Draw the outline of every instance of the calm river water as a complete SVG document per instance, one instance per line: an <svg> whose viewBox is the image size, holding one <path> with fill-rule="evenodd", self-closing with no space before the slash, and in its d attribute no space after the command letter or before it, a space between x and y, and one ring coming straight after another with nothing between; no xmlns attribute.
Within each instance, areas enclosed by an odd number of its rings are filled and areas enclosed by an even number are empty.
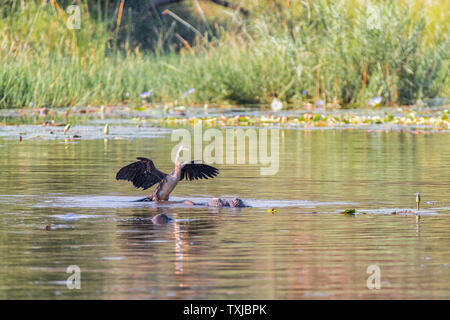
<svg viewBox="0 0 450 320"><path fill-rule="evenodd" d="M152 137L130 139L82 139L78 141L0 139L0 299L43 299L355 299L450 298L450 133L416 135L406 132L372 132L353 130L281 130L279 170L275 176L260 175L260 165L219 164L220 174L214 179L180 183L173 193L170 202L164 205L130 202L148 193L134 189L130 183L115 180L116 171L139 156L152 158L157 166L168 173L173 167L170 156L174 143L170 139L170 132L163 131ZM190 207L177 201L188 199L202 201L219 196L227 198L239 196L252 208L212 210L204 207ZM76 264L81 270L81 289L67 289L67 267ZM367 267L376 265L381 272L380 289L369 290ZM420 220L413 214L401 214L402 210L415 209L415 192L422 195ZM164 213L174 220L164 225L153 224L151 218L158 213ZM342 215L341 210L357 208L357 216Z"/></svg>

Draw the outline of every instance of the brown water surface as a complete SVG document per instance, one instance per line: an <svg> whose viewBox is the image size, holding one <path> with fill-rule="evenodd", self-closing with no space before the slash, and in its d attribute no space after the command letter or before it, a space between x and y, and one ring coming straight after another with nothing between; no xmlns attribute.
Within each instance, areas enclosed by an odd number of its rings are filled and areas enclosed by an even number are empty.
<svg viewBox="0 0 450 320"><path fill-rule="evenodd" d="M96 139L65 142L60 140L0 140L0 298L59 299L87 298L102 299L226 299L385 298L450 298L450 200L450 133L417 135L399 132L371 132L348 130L283 130L280 134L280 171L274 176L261 176L259 165L218 165L221 174L213 180L180 183L167 205L131 202L147 194L124 182L115 181L115 172L138 156L151 157L160 169L171 171L170 153L174 145L167 131L150 138L115 140ZM178 202L185 199L204 201L217 196L242 198L251 208L213 210L203 207L189 207ZM71 290L66 287L68 265L78 265L81 270L81 290ZM368 265L377 265L381 272L381 290L369 290L366 285ZM417 220L414 214L390 214L395 211L415 208L415 192L422 194L421 218ZM151 218L158 213L165 213L174 220L164 225L153 224ZM339 214L343 209L356 208L359 215L349 216ZM49 224L53 230L43 230Z"/></svg>

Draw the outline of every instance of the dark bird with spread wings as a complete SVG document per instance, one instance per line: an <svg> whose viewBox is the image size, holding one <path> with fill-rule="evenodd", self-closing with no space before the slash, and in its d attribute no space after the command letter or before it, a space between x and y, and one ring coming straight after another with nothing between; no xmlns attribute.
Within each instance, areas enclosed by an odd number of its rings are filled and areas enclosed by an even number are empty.
<svg viewBox="0 0 450 320"><path fill-rule="evenodd" d="M183 150L187 150L185 147L181 146L176 155L175 166L174 170L169 175L157 169L151 159L139 157L137 158L139 161L132 163L120 169L116 176L116 180L124 180L131 181L136 188L143 188L144 191L157 183L159 184L155 189L152 194L148 196L148 200L153 201L165 201L169 199L169 195L174 189L180 180L186 179L190 181L200 179L214 178L218 174L219 170L214 167L194 161L179 163L180 154Z"/></svg>

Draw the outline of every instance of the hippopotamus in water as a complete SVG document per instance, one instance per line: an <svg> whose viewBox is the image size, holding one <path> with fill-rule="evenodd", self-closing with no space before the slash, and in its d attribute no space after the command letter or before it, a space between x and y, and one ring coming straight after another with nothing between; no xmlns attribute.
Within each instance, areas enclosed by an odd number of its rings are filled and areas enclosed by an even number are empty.
<svg viewBox="0 0 450 320"><path fill-rule="evenodd" d="M188 205L195 206L206 206L211 208L215 208L230 207L234 208L251 207L247 205L239 198L236 197L229 200L221 198L212 198L209 202L205 203L193 203L195 202L189 200L185 200L183 203ZM146 198L138 199L139 200L134 200L134 202L146 202L150 201L153 202L153 200L147 197Z"/></svg>
<svg viewBox="0 0 450 320"><path fill-rule="evenodd" d="M172 219L163 213L160 213L158 214L152 218L152 221L153 223L158 225L165 224L172 220Z"/></svg>
<svg viewBox="0 0 450 320"><path fill-rule="evenodd" d="M250 207L245 205L243 201L238 198L234 198L229 200L220 198L213 198L207 203L195 203L189 200L184 201L183 203L194 206L206 206L210 208L217 208L228 207L235 208ZM163 213L160 213L153 217L152 222L157 225L168 224L172 219Z"/></svg>
<svg viewBox="0 0 450 320"><path fill-rule="evenodd" d="M234 198L230 200L228 200L220 198L213 198L208 202L207 206L212 207L246 207L246 206L242 200L238 198Z"/></svg>
<svg viewBox="0 0 450 320"><path fill-rule="evenodd" d="M213 198L207 203L195 203L191 201L187 200L183 202L186 204L193 205L202 205L213 208L231 207L235 208L248 207L242 200L238 198L234 198L230 200L219 198Z"/></svg>

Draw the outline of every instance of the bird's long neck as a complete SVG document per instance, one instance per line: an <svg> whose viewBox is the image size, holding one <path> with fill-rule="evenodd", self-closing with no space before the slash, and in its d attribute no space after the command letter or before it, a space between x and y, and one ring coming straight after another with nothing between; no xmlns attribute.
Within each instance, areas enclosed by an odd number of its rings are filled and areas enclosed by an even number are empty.
<svg viewBox="0 0 450 320"><path fill-rule="evenodd" d="M178 180L182 177L180 177L181 173L181 168L180 157L182 150L183 152L183 146L182 148L181 146L176 155L175 162L175 169L174 171L175 175L174 175Z"/></svg>

